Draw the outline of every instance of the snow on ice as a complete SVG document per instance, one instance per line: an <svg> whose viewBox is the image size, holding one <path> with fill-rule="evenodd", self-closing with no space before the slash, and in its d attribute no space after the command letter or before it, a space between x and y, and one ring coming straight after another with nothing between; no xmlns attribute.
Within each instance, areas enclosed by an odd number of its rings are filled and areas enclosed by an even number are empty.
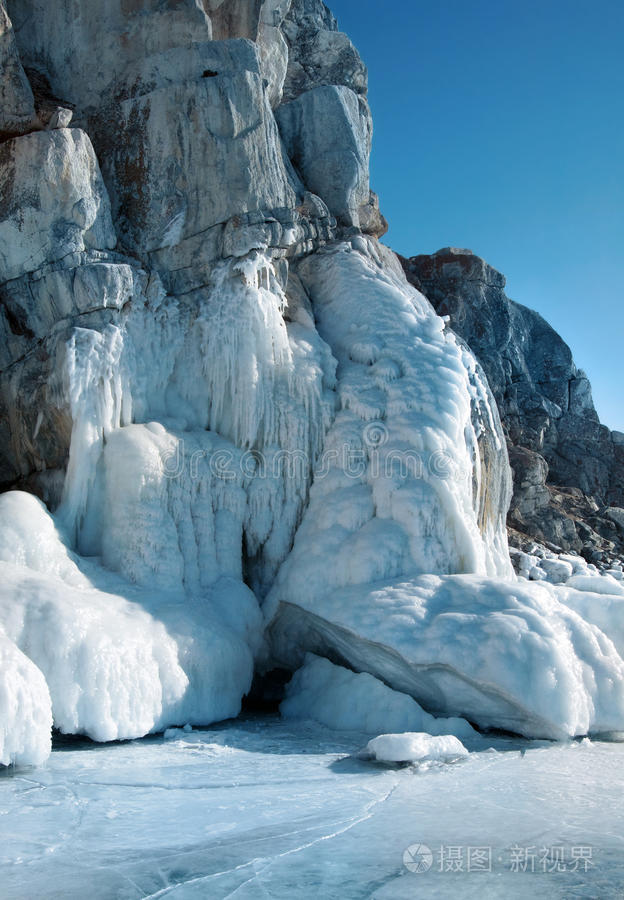
<svg viewBox="0 0 624 900"><path fill-rule="evenodd" d="M369 741L364 750L360 753L361 758L370 758L380 762L395 763L408 763L454 762L463 757L468 756L468 752L459 739L453 735L435 736L420 732L412 733L406 732L398 734L383 734Z"/></svg>

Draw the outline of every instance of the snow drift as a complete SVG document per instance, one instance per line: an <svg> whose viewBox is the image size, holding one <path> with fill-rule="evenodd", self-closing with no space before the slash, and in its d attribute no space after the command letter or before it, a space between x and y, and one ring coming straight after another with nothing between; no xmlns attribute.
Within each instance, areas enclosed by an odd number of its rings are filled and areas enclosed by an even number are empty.
<svg viewBox="0 0 624 900"><path fill-rule="evenodd" d="M453 762L467 756L468 752L461 742L454 736L432 736L426 733L413 733L407 732L399 734L383 734L371 740L360 754L362 758L375 760L379 762L394 763L412 763Z"/></svg>

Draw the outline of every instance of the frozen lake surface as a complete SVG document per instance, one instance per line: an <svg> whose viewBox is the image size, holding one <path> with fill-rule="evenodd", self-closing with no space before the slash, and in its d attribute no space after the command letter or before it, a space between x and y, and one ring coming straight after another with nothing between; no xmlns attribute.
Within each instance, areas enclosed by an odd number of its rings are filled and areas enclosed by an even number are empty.
<svg viewBox="0 0 624 900"><path fill-rule="evenodd" d="M191 733L104 745L61 738L44 768L3 771L0 781L0 896L5 900L45 898L226 898L337 898L522 898L624 898L624 744L582 741L562 745L487 737L465 742L471 756L454 764L393 768L349 757L371 736L334 732L312 723L284 722L275 717L249 717Z"/></svg>

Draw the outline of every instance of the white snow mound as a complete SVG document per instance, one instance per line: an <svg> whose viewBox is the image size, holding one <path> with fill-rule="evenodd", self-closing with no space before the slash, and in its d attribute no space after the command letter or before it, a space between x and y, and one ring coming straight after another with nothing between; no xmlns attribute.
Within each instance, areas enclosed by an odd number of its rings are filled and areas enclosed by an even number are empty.
<svg viewBox="0 0 624 900"><path fill-rule="evenodd" d="M15 765L26 766L43 764L51 752L52 717L50 696L43 674L15 645L0 628L0 765Z"/></svg>
<svg viewBox="0 0 624 900"><path fill-rule="evenodd" d="M599 576L583 575L579 574L571 576L566 582L566 587L575 589L575 590L595 593L610 596L624 597L624 586L609 574L604 574Z"/></svg>
<svg viewBox="0 0 624 900"><path fill-rule="evenodd" d="M65 733L83 733L98 741L132 738L182 723L204 724L238 715L242 695L249 689L253 671L253 653L259 639L261 616L252 592L237 580L220 577L199 596L173 590L138 587L94 563L67 552L45 506L26 493L4 494L0 505L0 534L6 541L0 545L0 559L6 559L11 549L22 566L0 561L0 621L9 637L44 675L50 693L55 726ZM28 533L45 536L40 556L36 544L28 545ZM1 516L8 510L13 518L8 524Z"/></svg>
<svg viewBox="0 0 624 900"><path fill-rule="evenodd" d="M383 734L369 741L360 756L382 762L406 762L419 763L435 761L444 762L449 762L468 756L468 751L457 737L451 735L435 736L425 733L418 732L398 734Z"/></svg>

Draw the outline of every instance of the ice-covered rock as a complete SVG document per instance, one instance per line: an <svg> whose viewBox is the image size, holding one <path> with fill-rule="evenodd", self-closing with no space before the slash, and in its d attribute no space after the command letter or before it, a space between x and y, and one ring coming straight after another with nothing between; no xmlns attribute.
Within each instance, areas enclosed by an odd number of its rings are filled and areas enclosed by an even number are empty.
<svg viewBox="0 0 624 900"><path fill-rule="evenodd" d="M478 438L472 422L472 398L487 401L471 384L470 367L475 372L473 359L444 328L444 322L435 315L426 300L409 286L401 274L382 264L373 247L360 238L303 260L297 271L310 295L321 334L338 360L338 394L340 409L326 439L320 467L316 471L308 505L291 551L273 587L270 602L311 602L338 588L428 571L511 575L504 521L508 494L505 489L482 518L482 492L488 490L489 481L480 482ZM494 486L507 478L507 460L501 433L492 438L498 441L498 462L491 461L489 478ZM487 425L495 432L494 418Z"/></svg>
<svg viewBox="0 0 624 900"><path fill-rule="evenodd" d="M510 511L510 525L522 534L568 549L598 548L610 551L609 543L619 539L600 509L606 503L621 504L624 479L624 453L616 435L600 423L593 405L590 385L585 373L576 367L569 347L538 313L509 299L504 293L505 277L469 250L445 248L431 255L421 255L402 260L408 277L428 297L441 315L449 315L451 327L467 342L483 366L497 402L510 444L510 459L514 473L514 495Z"/></svg>
<svg viewBox="0 0 624 900"><path fill-rule="evenodd" d="M131 312L124 327L110 327L102 333L82 328L70 340L68 373L73 425L72 446L61 514L85 551L131 560L126 542L133 516L143 537L131 545L162 545L162 564L173 555L188 560L197 556L191 533L202 548L202 564L210 571L218 543L227 573L242 576L244 553L246 578L263 593L269 587L276 569L287 554L306 499L313 469L333 414L335 360L315 329L313 319L297 313L280 286L270 259L256 251L244 259L226 262L215 268L210 286L186 298L184 304L164 296ZM169 527L152 535L153 521L168 521L172 511L171 527L185 530L173 544L165 547ZM221 537L212 516L232 521ZM141 566L140 553L134 564L133 578ZM289 302L292 320L284 321ZM190 569L184 577L197 582ZM99 470L97 464L107 439ZM157 565L159 553L149 561Z"/></svg>
<svg viewBox="0 0 624 900"><path fill-rule="evenodd" d="M286 696L280 707L281 716L288 719L312 719L334 730L350 730L368 733L397 732L426 732L431 735L454 735L461 738L474 737L475 731L467 721L459 718L435 718L427 713L409 695L393 690L367 673L357 673L333 664L328 660L308 654L302 668L296 671L286 690Z"/></svg>
<svg viewBox="0 0 624 900"><path fill-rule="evenodd" d="M106 339L97 336L123 325L130 310L147 306L162 294L158 279L138 268L135 261L110 253L89 251L70 254L60 260L6 283L2 288L3 302L0 308L0 446L0 484L27 486L56 507L60 499L74 423L69 385L71 373L75 367L76 335L91 335L91 341L78 341L78 345L92 348L91 372L95 372L98 346L102 354ZM120 355L112 353L111 362Z"/></svg>
<svg viewBox="0 0 624 900"><path fill-rule="evenodd" d="M624 597L624 587L615 580L611 575L607 574L595 576L578 574L571 576L566 582L566 586L581 591L587 591L599 594L614 596Z"/></svg>
<svg viewBox="0 0 624 900"><path fill-rule="evenodd" d="M361 758L373 759L379 762L400 763L452 762L468 756L468 752L461 742L454 736L432 736L426 733L383 734L371 740L360 754Z"/></svg>
<svg viewBox="0 0 624 900"><path fill-rule="evenodd" d="M50 697L44 676L34 663L22 653L0 627L0 766L16 765L21 766L41 765L51 753L52 714Z"/></svg>
<svg viewBox="0 0 624 900"><path fill-rule="evenodd" d="M522 483L527 506L554 509L543 460L556 432L573 454L597 425L585 379L562 350L552 367L543 350L553 336L538 319L504 306L503 279L471 255L454 251L434 262L450 279L473 275L477 300L504 307L491 333L508 338L520 379L480 364L420 293L409 286L395 256L376 242L386 227L367 177L371 132L364 64L321 0L90 1L6 0L16 39L1 6L0 52L10 77L3 84L6 114L33 115L22 60L43 127L0 143L0 486L26 488L44 497L53 513L25 493L0 497L0 617L26 692L46 678L57 728L106 740L237 715L258 655L270 666L272 653L294 671L309 650L346 664L352 672L318 659L295 676L286 706L320 716L347 717L376 730L449 728L425 714L467 715L478 724L555 737L623 726L618 581L543 546L516 558L528 579L565 581L557 586L513 580L504 525L512 485L504 437L492 394L503 384L520 422L534 388L539 395ZM393 712L392 723L360 715L353 704L368 690ZM586 577L612 592L601 612L590 593L568 584ZM536 359L523 358L509 323L517 315ZM586 499L558 486L570 522ZM15 716L4 747L24 748L22 723ZM580 435L562 433L571 408L583 412ZM603 475L602 457L582 467L589 480ZM617 520L599 515L601 534L619 534ZM265 647L264 626L269 621L273 647ZM268 596L263 623L258 601Z"/></svg>
<svg viewBox="0 0 624 900"><path fill-rule="evenodd" d="M546 578L549 582L554 584L567 582L572 577L573 571L573 566L567 561L559 559L549 559L547 558L540 561L540 568L545 572Z"/></svg>
<svg viewBox="0 0 624 900"><path fill-rule="evenodd" d="M0 485L24 485L57 503L68 454L72 423L66 376L67 346L76 325L101 330L123 316L133 301L138 306L156 281L138 269L136 261L128 260L109 250L117 244L107 194L89 138L79 128L31 133L0 144L0 180L4 186L0 206L0 276L2 295L0 318Z"/></svg>
<svg viewBox="0 0 624 900"><path fill-rule="evenodd" d="M302 593L284 599L270 627L276 659L292 667L300 664L306 651L339 659L357 672L368 672L396 690L412 695L428 712L438 716L461 716L483 728L501 728L532 737L560 738L593 732L620 731L624 723L624 662L613 643L619 643L619 620L604 621L604 632L574 612L567 600L566 587L511 582L475 576L426 576L332 590L322 596Z"/></svg>
<svg viewBox="0 0 624 900"><path fill-rule="evenodd" d="M565 585L560 587L557 592L559 599L573 610L586 621L599 628L612 640L620 656L624 659L624 590L617 592L617 583L613 584L600 577L575 576Z"/></svg>

